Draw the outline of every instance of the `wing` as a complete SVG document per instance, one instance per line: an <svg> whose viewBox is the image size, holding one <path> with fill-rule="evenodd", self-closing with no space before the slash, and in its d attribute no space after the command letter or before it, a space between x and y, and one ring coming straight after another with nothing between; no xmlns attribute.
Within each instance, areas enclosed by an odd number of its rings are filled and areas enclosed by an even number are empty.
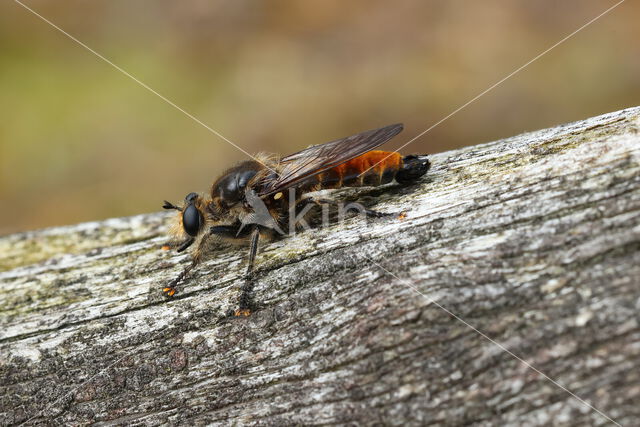
<svg viewBox="0 0 640 427"><path fill-rule="evenodd" d="M281 159L279 165L279 172L276 177L270 176L266 177L260 187L259 196L265 196L279 192L294 186L304 180L341 164L372 150L388 141L402 131L403 124L393 124L382 128L367 131L323 144L315 145Z"/></svg>

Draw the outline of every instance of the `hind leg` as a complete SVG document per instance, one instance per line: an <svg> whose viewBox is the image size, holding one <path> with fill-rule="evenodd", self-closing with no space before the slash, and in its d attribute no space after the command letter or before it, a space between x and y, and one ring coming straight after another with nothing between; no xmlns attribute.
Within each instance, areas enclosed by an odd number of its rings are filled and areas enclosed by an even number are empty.
<svg viewBox="0 0 640 427"><path fill-rule="evenodd" d="M344 213L351 208L374 218L389 217L399 215L396 213L389 213L381 212L367 208L362 205L349 204L345 207L340 203L330 199L316 198L310 197L303 200L304 204L305 203L315 204L320 206L327 205L336 207Z"/></svg>

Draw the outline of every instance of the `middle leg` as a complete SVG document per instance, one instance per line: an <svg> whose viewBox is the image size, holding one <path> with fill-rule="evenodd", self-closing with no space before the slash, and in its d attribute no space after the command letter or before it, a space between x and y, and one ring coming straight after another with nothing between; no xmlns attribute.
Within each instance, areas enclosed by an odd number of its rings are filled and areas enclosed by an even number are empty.
<svg viewBox="0 0 640 427"><path fill-rule="evenodd" d="M247 264L247 267L244 278L244 283L241 289L241 294L239 302L239 307L235 312L235 316L249 316L251 313L253 305L254 306L252 293L254 285L253 281L255 257L257 253L260 234L259 228L255 227L251 233L249 256Z"/></svg>

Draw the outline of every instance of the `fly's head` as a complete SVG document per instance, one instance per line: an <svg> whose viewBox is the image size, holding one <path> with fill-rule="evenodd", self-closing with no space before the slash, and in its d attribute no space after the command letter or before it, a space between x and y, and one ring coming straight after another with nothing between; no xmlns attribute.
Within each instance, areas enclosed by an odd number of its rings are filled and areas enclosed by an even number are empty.
<svg viewBox="0 0 640 427"><path fill-rule="evenodd" d="M181 252L191 245L201 233L205 230L206 218L206 209L207 203L202 196L196 193L189 193L185 198L182 206L177 206L165 200L162 208L176 210L180 213L176 217L176 223L173 230L173 234L180 240L183 240L179 244L178 251Z"/></svg>

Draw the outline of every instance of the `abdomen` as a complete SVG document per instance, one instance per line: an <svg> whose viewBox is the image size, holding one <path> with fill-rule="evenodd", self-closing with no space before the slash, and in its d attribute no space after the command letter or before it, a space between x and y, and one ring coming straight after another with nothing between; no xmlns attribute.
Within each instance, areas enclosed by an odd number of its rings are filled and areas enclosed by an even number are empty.
<svg viewBox="0 0 640 427"><path fill-rule="evenodd" d="M425 156L403 156L399 153L376 150L368 152L345 163L323 172L315 177L316 183L322 189L331 189L345 187L376 186L389 183L395 179L401 183L408 183L417 179L426 173L430 165Z"/></svg>

